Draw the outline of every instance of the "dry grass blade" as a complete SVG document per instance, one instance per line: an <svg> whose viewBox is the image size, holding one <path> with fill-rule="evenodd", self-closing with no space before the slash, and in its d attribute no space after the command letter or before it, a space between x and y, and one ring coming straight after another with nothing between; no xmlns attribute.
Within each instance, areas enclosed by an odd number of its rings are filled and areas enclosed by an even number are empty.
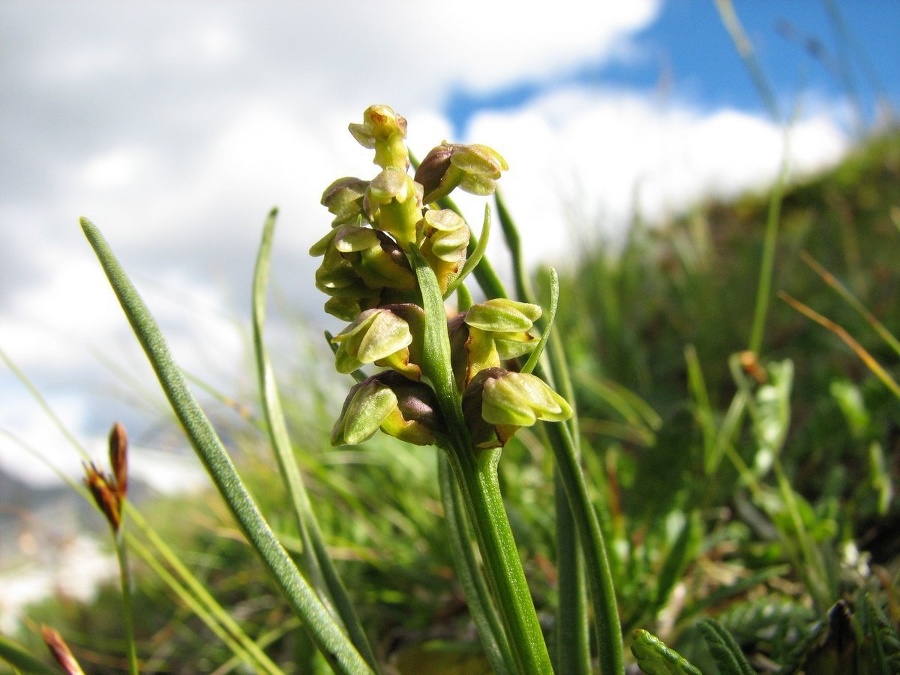
<svg viewBox="0 0 900 675"><path fill-rule="evenodd" d="M848 288L844 285L832 274L805 251L801 251L800 256L803 261L845 300L867 321L878 334L896 353L900 356L900 340L893 336L887 328L854 296Z"/></svg>
<svg viewBox="0 0 900 675"><path fill-rule="evenodd" d="M900 386L860 343L841 326L832 321L783 291L779 291L779 297L799 312L832 332L851 348L876 377L885 384L898 399L900 399Z"/></svg>

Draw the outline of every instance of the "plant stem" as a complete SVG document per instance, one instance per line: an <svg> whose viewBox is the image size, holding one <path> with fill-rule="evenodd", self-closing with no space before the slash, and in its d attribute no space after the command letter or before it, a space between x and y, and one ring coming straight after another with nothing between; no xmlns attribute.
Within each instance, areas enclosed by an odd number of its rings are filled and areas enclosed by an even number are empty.
<svg viewBox="0 0 900 675"><path fill-rule="evenodd" d="M456 572L469 608L469 612L482 643L486 655L494 672L500 675L516 673L516 662L507 640L503 624L483 576L472 546L471 527L466 508L446 453L442 452L438 459L439 478L442 498Z"/></svg>
<svg viewBox="0 0 900 675"><path fill-rule="evenodd" d="M507 633L507 638L520 673L553 673L549 656L500 493L497 471L501 450L497 449L476 451L470 447L455 449L447 454L464 496L474 527L479 546Z"/></svg>
<svg viewBox="0 0 900 675"><path fill-rule="evenodd" d="M289 435L276 379L263 338L270 261L277 211L273 209L266 220L257 259L252 288L253 338L260 395L266 426L283 481L292 503L300 537L303 543L303 558L308 576L323 602L331 604L354 645L375 672L380 672L379 665L360 621L341 579L330 558L295 457Z"/></svg>
<svg viewBox="0 0 900 675"><path fill-rule="evenodd" d="M559 610L557 614L557 631L556 664L560 675L578 675L591 673L590 635L587 612L587 598L585 572L579 544L577 531L558 468L554 476L554 491L557 526L556 538L557 544L557 563L559 602Z"/></svg>
<svg viewBox="0 0 900 675"><path fill-rule="evenodd" d="M773 187L768 209L763 252L761 263L754 315L748 349L755 354L759 354L762 346L763 334L772 293L771 291L775 262L775 256L779 229L781 208L788 169L788 150L786 136L785 147L779 174Z"/></svg>
<svg viewBox="0 0 900 675"><path fill-rule="evenodd" d="M466 503L479 547L507 634L507 638L520 673L552 673L552 666L500 493L497 470L501 449L478 450L473 447L462 413L461 398L452 372L448 331L442 295L433 271L414 247L410 252L410 260L417 276L426 318L423 351L426 355L422 368L434 390L449 433L448 457Z"/></svg>
<svg viewBox="0 0 900 675"><path fill-rule="evenodd" d="M130 675L138 675L139 669L134 633L133 616L133 608L131 600L131 580L127 557L127 545L121 529L114 533L115 546L120 574L120 579L123 609L123 618L125 633L127 657Z"/></svg>

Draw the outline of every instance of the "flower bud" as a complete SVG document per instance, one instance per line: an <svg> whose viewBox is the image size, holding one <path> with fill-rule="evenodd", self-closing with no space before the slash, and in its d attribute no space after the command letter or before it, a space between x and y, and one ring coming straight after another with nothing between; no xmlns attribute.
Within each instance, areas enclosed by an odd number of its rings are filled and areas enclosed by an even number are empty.
<svg viewBox="0 0 900 675"><path fill-rule="evenodd" d="M310 248L310 255L325 256L315 275L317 288L332 297L326 304L326 312L347 321L352 321L362 310L377 306L384 301L402 300L416 288L415 277L403 252L387 235L369 228L343 224L331 230L320 240Z"/></svg>
<svg viewBox="0 0 900 675"><path fill-rule="evenodd" d="M408 166L408 152L403 141L406 136L407 122L402 116L396 114L394 110L384 105L372 105L364 113L364 122L360 124L353 123L349 125L349 130L354 137L364 148L375 148L374 163L384 168L391 166L405 171Z"/></svg>
<svg viewBox="0 0 900 675"><path fill-rule="evenodd" d="M127 433L124 427L119 423L115 423L112 428L109 437L109 457L116 489L123 501L126 498L128 485L128 461L127 457L128 443Z"/></svg>
<svg viewBox="0 0 900 675"><path fill-rule="evenodd" d="M435 273L441 292L445 291L450 283L458 274L465 263L470 235L469 229L464 219L451 209L427 210L421 224L423 237L420 249L424 257Z"/></svg>
<svg viewBox="0 0 900 675"><path fill-rule="evenodd" d="M122 507L123 497L116 488L115 479L106 475L92 463L84 466L85 472L85 477L84 481L95 502L108 521L114 532L118 532L122 522Z"/></svg>
<svg viewBox="0 0 900 675"><path fill-rule="evenodd" d="M321 202L335 217L332 222L332 226L345 225L355 225L363 214L362 208L363 198L370 182L352 177L346 177L334 181L323 193Z"/></svg>
<svg viewBox="0 0 900 675"><path fill-rule="evenodd" d="M331 444L336 445L358 444L371 437L379 428L386 433L404 441L419 445L429 445L435 442L437 433L441 433L443 426L433 392L428 386L408 380L398 373L387 371L370 377L354 386L346 398L341 414L332 431Z"/></svg>
<svg viewBox="0 0 900 675"><path fill-rule="evenodd" d="M507 371L501 368L489 368L478 373L466 389L463 399L463 412L475 446L480 448L501 447L511 438L520 427L533 425L537 420L552 421L565 421L571 417L572 409L564 399L544 382L534 375Z"/></svg>
<svg viewBox="0 0 900 675"><path fill-rule="evenodd" d="M535 337L528 332L542 312L538 305L519 302L503 298L496 298L474 305L448 324L453 358L453 367L459 387L465 387L480 371L501 366L503 362L529 353L537 343Z"/></svg>
<svg viewBox="0 0 900 675"><path fill-rule="evenodd" d="M388 306L364 311L343 331L332 339L339 346L335 355L337 372L349 373L368 363L389 367L414 380L421 379L421 369L418 364L421 354L420 339L414 344L413 329L418 336L423 335L424 313L417 305L406 304Z"/></svg>
<svg viewBox="0 0 900 675"><path fill-rule="evenodd" d="M353 261L354 266L361 279L369 288L381 288L399 291L412 291L417 288L416 278L405 255L398 245L388 236L381 232L376 232L378 239L377 245L360 251L357 259Z"/></svg>
<svg viewBox="0 0 900 675"><path fill-rule="evenodd" d="M534 304L515 301L505 298L494 298L472 306L466 313L465 321L468 326L496 333L524 332L531 329L534 322L543 314L540 306Z"/></svg>
<svg viewBox="0 0 900 675"><path fill-rule="evenodd" d="M43 624L41 631L43 640L58 664L66 675L84 675L83 671L70 649L58 631Z"/></svg>
<svg viewBox="0 0 900 675"><path fill-rule="evenodd" d="M480 196L491 195L495 190L495 181L500 178L501 172L508 169L508 165L502 156L490 147L476 144L471 145L442 143L427 154L415 175L415 180L423 186L425 203L432 203L449 194L454 188L459 187L465 191Z"/></svg>
<svg viewBox="0 0 900 675"><path fill-rule="evenodd" d="M416 226L422 216L421 187L403 170L393 167L387 167L370 182L364 201L364 209L369 220L374 228L390 234L402 248L406 249L416 241Z"/></svg>
<svg viewBox="0 0 900 675"><path fill-rule="evenodd" d="M332 430L330 439L333 446L358 444L370 438L379 428L382 423L397 406L397 397L390 388L377 381L373 376L352 387L346 398L340 415Z"/></svg>

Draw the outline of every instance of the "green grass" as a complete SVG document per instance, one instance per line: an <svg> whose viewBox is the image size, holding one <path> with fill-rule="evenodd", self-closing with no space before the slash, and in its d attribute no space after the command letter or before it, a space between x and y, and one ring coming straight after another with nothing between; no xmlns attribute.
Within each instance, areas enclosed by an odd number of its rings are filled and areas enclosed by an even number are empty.
<svg viewBox="0 0 900 675"><path fill-rule="evenodd" d="M561 292L556 324L574 375L572 384L580 417L582 461L607 544L625 638L645 628L703 673L740 672L741 663L728 664L730 639L757 669L765 662L821 669L824 659L858 658L867 672L889 672L899 661L900 504L892 490L900 473L900 401L839 338L773 295L753 363L735 357L750 345L770 194L699 205L683 217L658 227L635 223L622 247L602 246L586 253L560 276ZM377 658L408 672L479 672L487 668L454 573L451 546L444 529L436 451L377 436L359 447L331 449L327 438L340 404L312 366L277 372L288 426L312 509ZM895 380L900 378L900 355L857 309L802 260L803 251L841 281L892 337L900 336L900 133L871 138L834 170L784 189L774 263L773 291L784 291L843 327ZM328 671L220 499L213 493L159 501L141 509L145 518L236 621L286 673ZM523 430L505 449L500 468L501 488L539 617L551 636L558 597L553 455L539 430ZM135 630L147 672L249 672L233 659L235 651L136 555ZM120 598L111 587L90 604L53 599L29 610L29 624L50 623L62 632L89 672L121 672L125 669ZM228 430L239 450L239 471L289 554L300 560L303 541L260 415ZM638 633L635 652L646 669L660 663L651 634ZM44 648L26 624L18 638L37 655ZM255 393L230 395L255 411ZM546 279L539 273L534 286L546 294ZM839 634L850 655L834 649Z"/></svg>

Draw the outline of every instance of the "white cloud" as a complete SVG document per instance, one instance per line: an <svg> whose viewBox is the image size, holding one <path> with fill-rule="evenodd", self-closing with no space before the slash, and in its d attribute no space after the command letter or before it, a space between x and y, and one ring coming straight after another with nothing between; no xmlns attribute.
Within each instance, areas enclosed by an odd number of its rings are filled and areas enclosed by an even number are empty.
<svg viewBox="0 0 900 675"><path fill-rule="evenodd" d="M775 178L786 146L795 177L837 161L849 143L836 122L823 116L798 120L791 129L788 145L782 128L761 118L734 110L707 111L676 103L662 104L646 96L622 91L585 92L574 90L551 94L516 112L479 115L471 125L471 137L499 149L511 166L501 185L524 237L526 253L531 261L562 262L572 257L566 251L571 241L560 233L585 235L597 231L606 237L622 232L637 211L651 221L678 213L705 196L733 197L745 190L765 188ZM567 211L585 217L586 223L567 222Z"/></svg>
<svg viewBox="0 0 900 675"><path fill-rule="evenodd" d="M87 215L101 228L165 328L178 359L191 369L226 382L242 371L245 345L233 315L245 317L251 272L261 224L270 206L281 206L274 275L285 291L299 297L304 308L320 305L309 281L316 263L305 254L329 221L318 203L323 188L339 175L371 175L371 158L345 131L370 102L390 103L410 121L410 146L420 155L452 132L440 109L451 86L484 91L521 80L545 81L587 63L640 57L629 37L657 15L659 1L593 4L562 0L536 11L519 4L473 2L411 4L393 0L379 3L128 3L8 3L1 8L10 58L0 64L6 102L0 114L6 134L0 172L0 346L28 372L53 375L52 404L64 407L74 432L89 435L97 415L81 392L84 379L102 381L91 348L111 351L126 371L148 374L110 291L77 227L77 215ZM579 211L613 229L628 219L635 201L651 216L682 207L709 190L731 193L770 178L783 146L781 131L766 122L736 111L709 111L628 91L572 91L545 94L516 112L478 116L470 127L470 139L497 147L512 167L502 181L512 209L529 236L524 245L534 259L551 260L564 254L565 210L577 203ZM820 115L797 122L791 147L798 168L834 160L845 144L834 123ZM43 441L39 419L27 412L10 375L0 370L0 427ZM0 443L0 465L8 468L15 449ZM477 203L466 212L476 220L483 208Z"/></svg>

